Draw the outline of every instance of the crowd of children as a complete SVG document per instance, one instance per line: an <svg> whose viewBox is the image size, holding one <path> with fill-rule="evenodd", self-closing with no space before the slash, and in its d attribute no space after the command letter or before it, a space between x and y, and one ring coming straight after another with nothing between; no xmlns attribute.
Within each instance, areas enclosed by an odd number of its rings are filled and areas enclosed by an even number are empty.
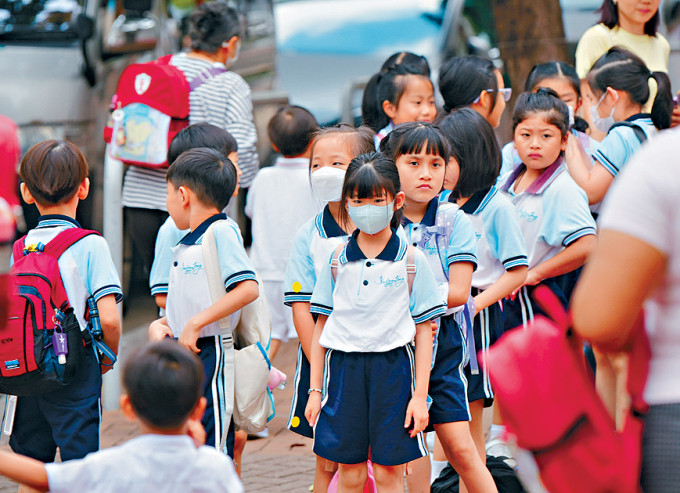
<svg viewBox="0 0 680 493"><path fill-rule="evenodd" d="M326 492L335 473L339 492L362 491L369 475L381 492L403 491L404 472L410 493L425 491L447 461L460 475L462 492L493 492L497 489L485 464L487 452L513 459L500 440L505 430L497 414L487 440L481 413L494 402L485 355L506 330L527 325L540 310L531 295L538 285L548 285L567 307L579 270L595 247L597 208L614 180L642 143L670 125L673 106L667 74L650 71L639 57L617 46L598 58L582 83L571 66L559 61L534 66L512 112L513 141L501 150L494 133L512 93L492 61L475 56L455 57L442 65L437 86L445 104L438 111L427 59L403 52L389 58L367 87L362 107L367 127L342 125L320 129L311 113L295 105L280 109L269 122L268 135L280 159L254 177L245 210L252 219L253 243L248 256L239 228L224 212L237 191L240 173L235 139L223 129L206 123L193 124L178 134L168 151L167 220L157 235L150 287L163 316L148 328L152 344L127 361L123 376L127 394L120 401L125 415L138 418L146 435L119 448L82 458L98 449L101 372L94 350L83 362L79 380L61 392L18 399L11 444L14 451L36 460L1 455L0 471L38 489L57 491L99 489L190 491L187 485L217 491L240 491L238 473L245 436L236 432L224 380L228 378L221 320L236 328L241 310L263 294L272 317L269 357L273 359L282 341L298 337L299 347L288 429L313 440L316 463L314 491ZM22 195L42 213L39 225L27 235L27 244L48 243L60 231L78 226L74 219L77 205L88 194L87 163L73 144L50 140L34 146L21 161ZM69 248L58 261L69 299L77 314L83 314L88 297L96 301L106 342L116 352L121 329L116 304L122 293L104 241L93 235ZM599 392L616 413L617 378L606 355L596 354ZM208 230L216 243L223 294L216 301L211 290L204 247ZM105 479L107 462L129 470L128 483ZM600 142L590 137L587 121L605 135ZM57 446L66 465L41 465L54 460ZM227 454L233 462L182 435ZM655 81L654 101L650 101L650 80ZM426 432L436 435L435 444L427 443Z"/></svg>

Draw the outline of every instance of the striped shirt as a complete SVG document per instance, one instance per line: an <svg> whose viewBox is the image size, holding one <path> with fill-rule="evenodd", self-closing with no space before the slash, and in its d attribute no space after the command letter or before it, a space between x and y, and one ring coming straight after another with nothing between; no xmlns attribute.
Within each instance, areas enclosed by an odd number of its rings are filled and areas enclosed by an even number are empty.
<svg viewBox="0 0 680 493"><path fill-rule="evenodd" d="M228 71L211 78L190 94L190 124L206 122L227 130L237 141L238 147L239 166L243 173L240 182L241 187L248 188L259 169L259 160L256 148L257 136L252 114L251 91L246 82L236 73ZM122 206L127 207L166 210L166 169L153 169L130 166L126 172L122 195ZM170 63L183 71L189 81L213 65L208 61L189 57L184 53L173 56Z"/></svg>

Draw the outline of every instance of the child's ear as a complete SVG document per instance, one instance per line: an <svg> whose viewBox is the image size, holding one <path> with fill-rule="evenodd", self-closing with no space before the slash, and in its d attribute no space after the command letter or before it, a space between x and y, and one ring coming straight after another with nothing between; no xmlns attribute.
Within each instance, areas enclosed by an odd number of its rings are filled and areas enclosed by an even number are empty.
<svg viewBox="0 0 680 493"><path fill-rule="evenodd" d="M183 186L180 186L177 190L179 191L183 207L187 207L189 204L191 200L190 193L189 189Z"/></svg>
<svg viewBox="0 0 680 493"><path fill-rule="evenodd" d="M122 394L119 399L119 403L121 410L123 414L127 419L131 421L135 421L136 417L129 398L129 394Z"/></svg>
<svg viewBox="0 0 680 493"><path fill-rule="evenodd" d="M560 148L563 153L566 149L569 138L569 130L566 135L562 138L562 140Z"/></svg>
<svg viewBox="0 0 680 493"><path fill-rule="evenodd" d="M23 199L27 204L31 204L35 203L35 200L24 182L23 181L20 185L20 192Z"/></svg>
<svg viewBox="0 0 680 493"><path fill-rule="evenodd" d="M393 119L396 114L396 105L395 105L388 100L386 100L382 102L382 108L386 115L391 119Z"/></svg>
<svg viewBox="0 0 680 493"><path fill-rule="evenodd" d="M395 210L397 210L401 208L404 204L405 200L405 194L402 190L395 195L394 201L395 205Z"/></svg>
<svg viewBox="0 0 680 493"><path fill-rule="evenodd" d="M205 397L201 397L197 403L195 407L191 413L190 418L197 421L201 420L205 412L207 404L207 401Z"/></svg>
<svg viewBox="0 0 680 493"><path fill-rule="evenodd" d="M90 182L89 178L87 176L80 185L76 194L79 200L83 200L86 199L89 194Z"/></svg>

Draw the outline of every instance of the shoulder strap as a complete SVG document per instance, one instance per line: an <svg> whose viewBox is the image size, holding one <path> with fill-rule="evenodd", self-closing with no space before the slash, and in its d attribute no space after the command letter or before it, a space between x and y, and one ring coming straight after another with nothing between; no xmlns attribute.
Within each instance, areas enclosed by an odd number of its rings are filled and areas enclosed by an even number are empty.
<svg viewBox="0 0 680 493"><path fill-rule="evenodd" d="M213 303L222 298L225 294L226 290L220 274L220 270L217 247L213 230L213 226L220 221L216 221L207 228L202 238L202 250L204 266L208 282L209 291L211 296L211 300ZM226 317L218 321L221 332L230 334L231 330L231 322L230 317Z"/></svg>
<svg viewBox="0 0 680 493"><path fill-rule="evenodd" d="M416 271L415 256L415 252L416 248L412 245L408 245L406 255L406 264L407 280L409 295L411 294Z"/></svg>
<svg viewBox="0 0 680 493"><path fill-rule="evenodd" d="M344 242L343 244L338 245L336 249L333 254L331 261L331 272L333 281L335 282L337 278L337 270L339 263L339 257L342 251L345 246Z"/></svg>
<svg viewBox="0 0 680 493"><path fill-rule="evenodd" d="M170 63L170 61L174 55L173 54L170 54L162 56L155 60L155 62L161 64L165 65L169 65Z"/></svg>
<svg viewBox="0 0 680 493"><path fill-rule="evenodd" d="M190 92L193 91L212 78L227 71L224 67L213 66L205 70L204 70L197 75L189 82L189 86Z"/></svg>
<svg viewBox="0 0 680 493"><path fill-rule="evenodd" d="M621 121L613 124L607 133L608 135L615 127L625 127L629 128L633 130L637 138L641 144L647 140L647 136L643 129L638 125L632 122L625 121Z"/></svg>
<svg viewBox="0 0 680 493"><path fill-rule="evenodd" d="M83 238L90 235L100 235L97 231L78 228L68 228L61 232L46 245L43 252L58 258L71 246Z"/></svg>
<svg viewBox="0 0 680 493"><path fill-rule="evenodd" d="M23 236L23 237L15 241L13 245L13 259L15 263L19 258L20 258L24 256L23 252L25 247L25 243L26 235Z"/></svg>
<svg viewBox="0 0 680 493"><path fill-rule="evenodd" d="M447 280L449 279L448 264L448 259L447 252L455 222L455 218L459 208L457 205L449 202L438 203L438 207L435 221L436 225L441 227L441 233L437 234L435 239L438 253L444 274Z"/></svg>

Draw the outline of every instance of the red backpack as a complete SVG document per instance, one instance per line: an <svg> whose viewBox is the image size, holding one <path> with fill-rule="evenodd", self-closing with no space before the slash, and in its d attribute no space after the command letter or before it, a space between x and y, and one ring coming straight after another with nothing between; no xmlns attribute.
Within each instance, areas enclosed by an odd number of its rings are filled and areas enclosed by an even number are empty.
<svg viewBox="0 0 680 493"><path fill-rule="evenodd" d="M170 143L176 134L189 125L189 96L191 92L214 76L227 71L224 67L214 66L206 70L189 82L182 71L169 63L173 55L168 55L151 62L132 64L124 69L119 79L116 91L111 102L111 117L104 131L104 140L109 144L109 154L126 164L152 168L167 168L167 151Z"/></svg>
<svg viewBox="0 0 680 493"><path fill-rule="evenodd" d="M546 489L552 493L571 492L592 493L601 492L640 493L641 449L643 425L642 416L648 409L642 398L650 355L649 344L640 319L636 325L629 363L628 390L632 401L623 432L616 433L615 424L596 393L593 376L584 360L582 342L570 329L570 318L554 294L546 287L539 287L534 292L535 299L552 319L538 316L527 329L518 328L506 333L490 350L486 360L503 419L509 431L516 436L518 446L532 453Z"/></svg>
<svg viewBox="0 0 680 493"><path fill-rule="evenodd" d="M84 237L98 232L76 228L69 228L59 234L46 245L41 244L25 246L25 237L16 241L13 248L13 264L10 271L9 316L4 327L0 327L0 393L22 396L37 395L57 390L75 378L84 353L84 344L80 326L67 297L59 269L58 260L65 250Z"/></svg>

